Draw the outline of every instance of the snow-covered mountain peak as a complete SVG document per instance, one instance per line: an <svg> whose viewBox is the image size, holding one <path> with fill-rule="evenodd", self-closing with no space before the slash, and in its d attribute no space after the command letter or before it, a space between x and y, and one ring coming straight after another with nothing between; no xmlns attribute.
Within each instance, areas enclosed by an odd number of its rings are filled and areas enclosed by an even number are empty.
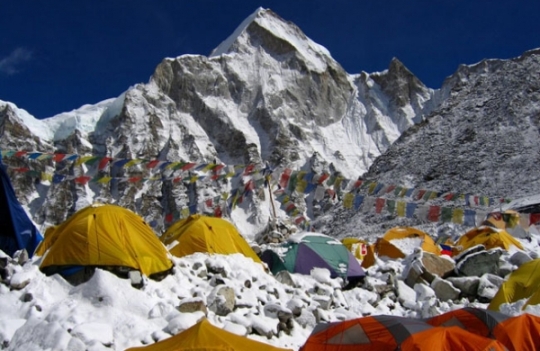
<svg viewBox="0 0 540 351"><path fill-rule="evenodd" d="M13 103L0 100L0 114L2 111L9 112L9 115L19 119L22 124L26 126L33 134L45 141L52 141L53 133L47 125L41 120L37 119L25 110L18 107Z"/></svg>
<svg viewBox="0 0 540 351"><path fill-rule="evenodd" d="M255 12L246 18L228 38L224 41L211 53L210 57L237 52L243 52L243 46L260 46L267 50L280 54L288 53L292 50L302 57L305 62L309 64L309 68L317 72L323 72L327 69L328 60L331 56L328 50L310 39L294 24L283 19L278 15L269 9L258 8ZM268 40L267 35L273 36L274 40Z"/></svg>

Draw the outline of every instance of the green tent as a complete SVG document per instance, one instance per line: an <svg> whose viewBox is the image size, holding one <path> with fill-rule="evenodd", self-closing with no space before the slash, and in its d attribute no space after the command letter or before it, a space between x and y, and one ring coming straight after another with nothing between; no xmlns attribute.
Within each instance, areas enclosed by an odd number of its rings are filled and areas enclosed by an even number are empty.
<svg viewBox="0 0 540 351"><path fill-rule="evenodd" d="M332 278L341 277L347 280L357 279L366 276L358 261L342 243L334 238L322 234L309 232L304 232L291 236L288 241L276 248L271 250L266 250L262 255L261 259L268 264L271 271L275 274L283 270L286 270L293 273L299 273L309 275L313 268L327 268L330 272Z"/></svg>

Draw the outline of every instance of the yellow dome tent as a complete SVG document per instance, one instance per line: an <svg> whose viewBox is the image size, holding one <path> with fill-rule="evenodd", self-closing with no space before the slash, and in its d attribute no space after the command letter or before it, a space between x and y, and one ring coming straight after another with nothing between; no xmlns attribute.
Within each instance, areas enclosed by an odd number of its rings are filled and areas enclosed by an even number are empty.
<svg viewBox="0 0 540 351"><path fill-rule="evenodd" d="M522 219L527 222L523 225L522 220L520 213L514 210L508 210L497 212L492 212L487 214L486 218L482 224L483 225L489 226L504 230L508 233L517 238L523 239L530 238L529 227L528 229L529 222L528 217Z"/></svg>
<svg viewBox="0 0 540 351"><path fill-rule="evenodd" d="M176 335L169 338L147 346L135 347L127 349L126 351L204 351L208 350L237 351L285 351L289 349L278 348L271 345L250 339L246 337L234 334L213 325L206 319L204 319L190 328Z"/></svg>
<svg viewBox="0 0 540 351"><path fill-rule="evenodd" d="M411 227L394 227L387 231L383 237L378 239L375 245L375 250L379 256L386 256L390 258L404 258L408 253L399 248L398 240L409 239L419 239L419 247L424 251L439 255L441 254L441 249L428 234L418 229Z"/></svg>
<svg viewBox="0 0 540 351"><path fill-rule="evenodd" d="M524 249L521 244L511 235L504 230L488 226L480 226L469 231L460 237L454 246L454 250L458 253L477 245L483 245L487 250L498 247L508 251L512 245L522 250Z"/></svg>
<svg viewBox="0 0 540 351"><path fill-rule="evenodd" d="M512 303L522 299L528 299L526 304L522 307L529 305L535 305L540 303L540 259L536 259L523 264L516 270L510 274L508 278L501 286L489 305L487 309L498 311L501 304L506 303Z"/></svg>
<svg viewBox="0 0 540 351"><path fill-rule="evenodd" d="M105 267L127 267L149 276L169 270L173 266L168 257L168 252L151 228L142 218L133 212L118 206L110 205L92 205L77 212L59 226L52 227L47 230L44 239L36 251L36 255L44 256L40 268L44 272L52 274L58 272L64 267L82 266Z"/></svg>
<svg viewBox="0 0 540 351"><path fill-rule="evenodd" d="M357 238L345 238L341 240L341 241L344 246L359 260L362 262L361 265L363 268L367 268L371 266L375 263L375 257L374 246L369 244L367 241Z"/></svg>
<svg viewBox="0 0 540 351"><path fill-rule="evenodd" d="M182 257L188 255L198 252L212 253L217 254L228 254L239 253L251 258L256 262L261 262L257 255L237 230L233 224L224 219L196 214L172 224L161 237L162 242L167 246L172 254L178 257ZM172 245L175 241L179 242L173 246Z"/></svg>

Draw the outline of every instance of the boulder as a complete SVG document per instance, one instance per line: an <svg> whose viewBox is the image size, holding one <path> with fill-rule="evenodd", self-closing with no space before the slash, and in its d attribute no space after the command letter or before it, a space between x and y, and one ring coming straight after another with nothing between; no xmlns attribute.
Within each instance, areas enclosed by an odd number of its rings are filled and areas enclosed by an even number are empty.
<svg viewBox="0 0 540 351"><path fill-rule="evenodd" d="M289 271L284 270L279 272L278 272L275 277L277 281L278 281L283 284L288 285L292 287L294 287L296 286L293 278Z"/></svg>
<svg viewBox="0 0 540 351"><path fill-rule="evenodd" d="M479 300L484 301L491 301L497 292L504 281L501 277L491 274L484 274L480 279L477 293Z"/></svg>
<svg viewBox="0 0 540 351"><path fill-rule="evenodd" d="M480 277L472 276L474 277L449 277L445 279L450 282L455 288L459 289L462 295L466 297L476 297L480 280Z"/></svg>
<svg viewBox="0 0 540 351"><path fill-rule="evenodd" d="M499 270L500 258L503 253L503 249L496 249L479 251L470 254L464 257L459 261L457 262L455 270L458 275L465 276L477 276L479 277L487 273L499 275Z"/></svg>
<svg viewBox="0 0 540 351"><path fill-rule="evenodd" d="M517 251L510 257L509 262L512 263L514 265L518 266L518 267L527 262L531 261L532 259L528 254L522 251Z"/></svg>
<svg viewBox="0 0 540 351"><path fill-rule="evenodd" d="M192 313L198 311L203 312L206 316L208 313L207 308L205 304L201 299L196 299L198 300L193 300L184 302L180 304L177 308L179 312L186 313Z"/></svg>
<svg viewBox="0 0 540 351"><path fill-rule="evenodd" d="M435 294L439 300L444 301L452 301L458 299L461 291L453 286L451 282L445 280L438 277L435 277L431 284L431 288L434 290Z"/></svg>
<svg viewBox="0 0 540 351"><path fill-rule="evenodd" d="M218 315L225 316L234 310L235 304L235 294L233 289L227 286L220 285L215 288L210 294L208 298L209 305L209 309Z"/></svg>
<svg viewBox="0 0 540 351"><path fill-rule="evenodd" d="M442 278L446 277L453 272L455 267L455 263L452 259L441 256L436 255L428 252L424 252L421 259L424 269L433 275L436 275Z"/></svg>

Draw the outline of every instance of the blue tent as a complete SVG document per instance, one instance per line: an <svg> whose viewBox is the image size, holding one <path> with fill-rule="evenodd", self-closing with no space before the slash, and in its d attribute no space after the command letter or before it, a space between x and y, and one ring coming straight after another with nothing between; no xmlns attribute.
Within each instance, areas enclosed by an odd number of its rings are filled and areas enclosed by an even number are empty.
<svg viewBox="0 0 540 351"><path fill-rule="evenodd" d="M18 250L25 248L31 258L39 242L44 239L18 201L14 190L4 166L0 159L0 250L11 256Z"/></svg>

